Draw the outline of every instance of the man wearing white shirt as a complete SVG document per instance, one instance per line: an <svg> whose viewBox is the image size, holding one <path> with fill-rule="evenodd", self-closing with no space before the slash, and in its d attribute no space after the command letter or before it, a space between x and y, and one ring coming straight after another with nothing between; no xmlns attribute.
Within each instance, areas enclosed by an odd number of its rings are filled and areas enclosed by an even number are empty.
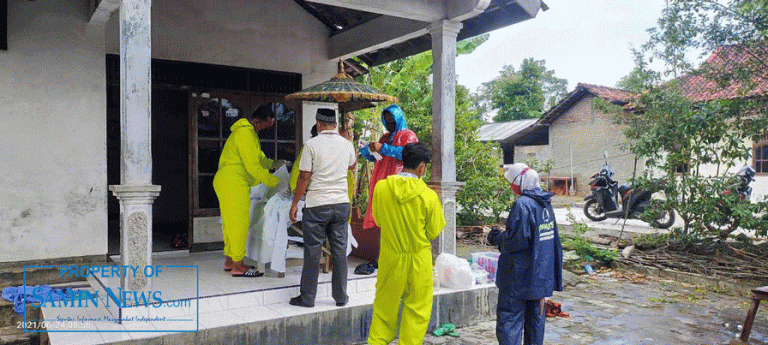
<svg viewBox="0 0 768 345"><path fill-rule="evenodd" d="M299 175L290 212L291 221L296 221L297 205L306 192L306 197L302 222L304 233L304 260L301 281L300 295L291 299L289 304L306 307L314 307L319 271L319 262L323 243L327 235L334 264L332 276L332 294L337 306L344 306L349 299L346 292L347 280L347 261L346 254L348 221L350 213L350 202L348 194L347 171L354 169L356 162L356 153L351 142L340 135L338 131L335 111L331 109L319 108L316 115L318 135L305 143L299 166Z"/></svg>

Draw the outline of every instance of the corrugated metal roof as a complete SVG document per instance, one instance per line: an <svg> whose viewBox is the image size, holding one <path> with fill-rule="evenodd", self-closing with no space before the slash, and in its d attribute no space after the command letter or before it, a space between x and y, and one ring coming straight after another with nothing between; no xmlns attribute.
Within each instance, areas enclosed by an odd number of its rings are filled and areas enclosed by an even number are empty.
<svg viewBox="0 0 768 345"><path fill-rule="evenodd" d="M478 141L501 141L508 138L517 133L534 125L539 119L527 119L525 120L519 120L507 122L486 124L482 126L478 129Z"/></svg>

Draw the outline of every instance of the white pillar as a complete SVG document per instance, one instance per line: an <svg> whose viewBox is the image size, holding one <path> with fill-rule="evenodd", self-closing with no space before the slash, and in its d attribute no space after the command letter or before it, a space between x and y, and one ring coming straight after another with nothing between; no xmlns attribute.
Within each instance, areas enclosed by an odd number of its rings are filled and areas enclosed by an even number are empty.
<svg viewBox="0 0 768 345"><path fill-rule="evenodd" d="M438 252L456 253L456 193L463 184L456 181L455 140L455 88L456 78L455 67L456 45L457 36L462 27L462 23L448 20L439 20L430 24L429 31L431 35L433 60L433 97L432 104L433 108L432 137L433 150L432 155L432 166L430 187L436 190L440 196L444 211L447 225L438 240L437 247Z"/></svg>
<svg viewBox="0 0 768 345"><path fill-rule="evenodd" d="M152 265L152 205L160 190L160 186L152 185L151 126L151 0L122 0L120 8L121 132L121 184L109 187L120 201L121 251L121 265L139 266L141 273L146 265ZM135 291L147 289L150 285L150 281L143 273L135 276L121 277L121 287L125 290Z"/></svg>

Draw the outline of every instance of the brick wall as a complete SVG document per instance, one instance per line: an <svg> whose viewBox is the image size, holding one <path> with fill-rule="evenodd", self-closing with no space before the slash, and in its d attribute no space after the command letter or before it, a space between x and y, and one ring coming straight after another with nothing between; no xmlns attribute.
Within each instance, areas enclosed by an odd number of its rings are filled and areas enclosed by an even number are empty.
<svg viewBox="0 0 768 345"><path fill-rule="evenodd" d="M623 126L614 123L612 115L603 113L595 109L591 103L594 96L588 95L583 98L575 104L565 113L551 124L549 135L549 139L552 155L556 165L550 176L570 177L571 171L571 151L573 158L573 176L576 180L576 194L583 196L589 193L588 180L590 176L598 172L604 161L603 152L607 150L609 155L608 160L615 173L614 178L620 183L624 183L632 176L634 163L634 156L619 147L625 140L622 132ZM638 175L643 169L643 160L638 162Z"/></svg>

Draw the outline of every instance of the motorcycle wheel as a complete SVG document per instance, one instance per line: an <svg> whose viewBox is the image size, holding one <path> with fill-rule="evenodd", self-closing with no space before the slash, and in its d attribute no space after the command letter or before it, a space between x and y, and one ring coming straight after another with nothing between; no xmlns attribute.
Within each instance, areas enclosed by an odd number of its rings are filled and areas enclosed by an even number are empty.
<svg viewBox="0 0 768 345"><path fill-rule="evenodd" d="M607 219L607 216L605 212L603 212L601 205L597 201L593 199L588 201L585 203L583 211L586 217L594 221L601 221Z"/></svg>
<svg viewBox="0 0 768 345"><path fill-rule="evenodd" d="M673 208L669 207L668 208L660 210L659 215L653 222L651 225L654 227L662 229L668 229L674 224L675 220L675 213Z"/></svg>

